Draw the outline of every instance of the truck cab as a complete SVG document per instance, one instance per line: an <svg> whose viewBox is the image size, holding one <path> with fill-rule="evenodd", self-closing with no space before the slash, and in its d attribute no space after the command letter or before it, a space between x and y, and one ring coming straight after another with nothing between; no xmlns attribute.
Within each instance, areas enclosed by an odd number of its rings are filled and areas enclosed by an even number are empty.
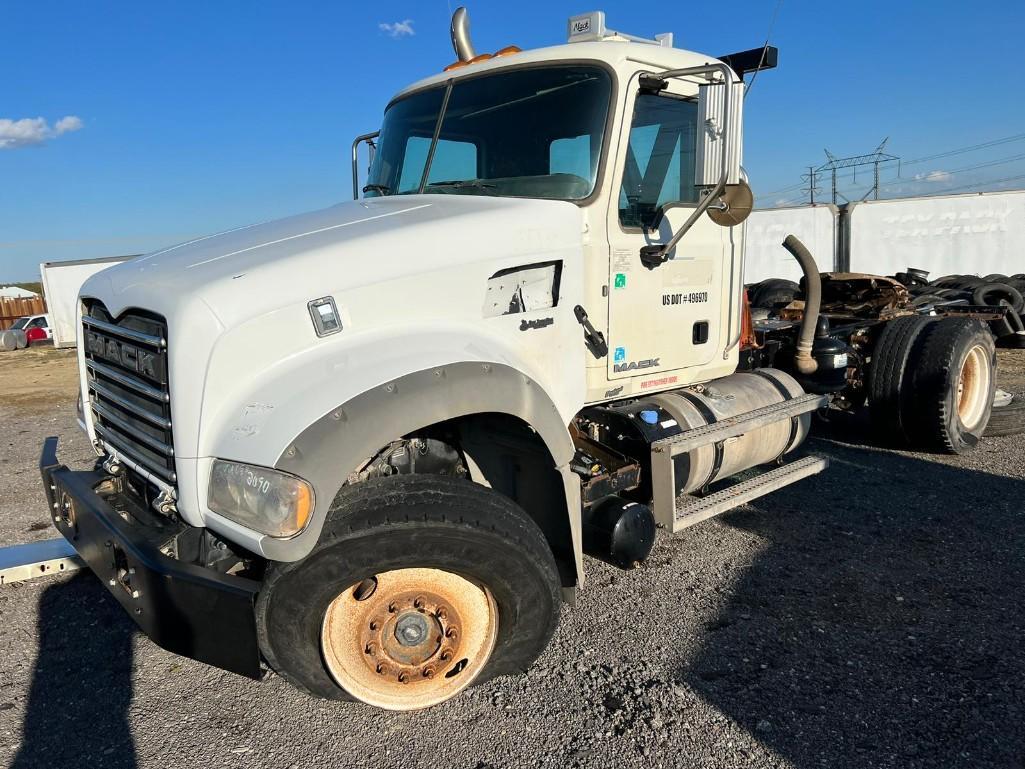
<svg viewBox="0 0 1025 769"><path fill-rule="evenodd" d="M566 45L476 54L463 8L452 19L456 61L393 97L379 130L353 143L354 200L319 211L182 243L112 267L87 280L80 295L82 422L99 456L95 470L83 473L61 466L49 441L41 465L56 524L154 642L253 678L269 666L309 693L412 710L445 701L473 682L522 669L543 649L557 622L559 603L584 582L584 552L628 569L648 556L657 525L674 532L825 467L817 457L780 464L807 435L809 413L825 403L775 368L736 374L743 326L743 219L752 202L741 168L743 72L768 65L768 49L718 59L673 48L670 34L648 41L608 29L600 11L571 19ZM363 185L356 170L364 142L373 154ZM754 480L736 480L740 472L770 466Z"/></svg>

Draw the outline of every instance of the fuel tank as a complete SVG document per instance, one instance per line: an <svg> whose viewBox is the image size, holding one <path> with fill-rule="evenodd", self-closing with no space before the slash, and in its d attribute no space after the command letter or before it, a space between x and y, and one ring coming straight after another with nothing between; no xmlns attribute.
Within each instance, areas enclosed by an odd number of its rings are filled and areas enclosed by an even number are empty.
<svg viewBox="0 0 1025 769"><path fill-rule="evenodd" d="M764 368L735 374L700 385L662 393L615 406L600 406L587 409L581 415L592 436L640 462L645 469L644 481L637 491L639 499L650 500L650 445L656 441L699 427L801 396L805 391L791 375L776 369ZM677 494L689 493L756 466L773 462L800 445L809 434L811 415L806 414L767 425L737 437L700 447L674 458Z"/></svg>

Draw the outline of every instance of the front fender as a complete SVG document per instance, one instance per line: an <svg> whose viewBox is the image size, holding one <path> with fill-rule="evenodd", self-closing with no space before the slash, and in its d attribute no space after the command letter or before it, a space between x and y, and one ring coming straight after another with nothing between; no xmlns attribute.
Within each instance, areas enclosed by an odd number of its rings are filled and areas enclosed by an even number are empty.
<svg viewBox="0 0 1025 769"><path fill-rule="evenodd" d="M236 542L273 560L293 561L308 555L319 538L330 504L350 472L390 440L444 420L477 413L502 412L522 419L541 436L564 478L575 552L579 552L579 491L567 466L575 451L567 426L584 401L583 347L571 308L558 307L556 323L521 335L527 350L508 343L503 324L517 329L524 315L490 319L480 331L456 324L426 324L415 329L401 327L326 338L332 342L279 359L257 382L234 382L233 403L205 416L209 439L204 455L281 468L307 479L315 488L316 504L311 521L302 533L285 541L256 534L207 510L205 503L208 471L200 470L200 507L207 525Z"/></svg>

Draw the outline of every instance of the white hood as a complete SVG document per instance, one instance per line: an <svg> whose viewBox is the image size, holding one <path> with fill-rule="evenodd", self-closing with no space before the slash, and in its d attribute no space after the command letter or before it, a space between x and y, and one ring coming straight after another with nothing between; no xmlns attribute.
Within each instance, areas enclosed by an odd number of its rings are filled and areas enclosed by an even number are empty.
<svg viewBox="0 0 1025 769"><path fill-rule="evenodd" d="M297 301L305 302L335 290L349 290L364 285L532 250L542 251L581 243L581 211L567 202L456 195L415 195L384 197L344 203L322 210L231 230L157 251L102 271L84 284L82 295L101 299L115 317L128 307L141 307L170 317L201 299L226 327L246 317Z"/></svg>

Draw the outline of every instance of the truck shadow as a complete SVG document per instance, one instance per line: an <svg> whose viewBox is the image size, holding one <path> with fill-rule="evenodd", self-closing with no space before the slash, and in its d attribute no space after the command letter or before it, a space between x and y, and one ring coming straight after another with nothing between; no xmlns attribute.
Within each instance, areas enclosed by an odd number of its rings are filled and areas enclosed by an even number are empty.
<svg viewBox="0 0 1025 769"><path fill-rule="evenodd" d="M38 652L26 709L19 750L11 765L12 769L67 767L98 767L117 769L137 766L136 755L127 717L132 694L132 674L134 625L91 573L79 573L67 581L54 582L40 596L37 628Z"/></svg>
<svg viewBox="0 0 1025 769"><path fill-rule="evenodd" d="M956 468L900 454L879 454L829 440L814 439L810 449L833 459L825 473L724 517L722 522L765 539L764 548L733 586L726 606L709 625L700 651L677 670L677 676L793 765L798 767L895 766L1025 766L1025 519L1025 481Z"/></svg>

